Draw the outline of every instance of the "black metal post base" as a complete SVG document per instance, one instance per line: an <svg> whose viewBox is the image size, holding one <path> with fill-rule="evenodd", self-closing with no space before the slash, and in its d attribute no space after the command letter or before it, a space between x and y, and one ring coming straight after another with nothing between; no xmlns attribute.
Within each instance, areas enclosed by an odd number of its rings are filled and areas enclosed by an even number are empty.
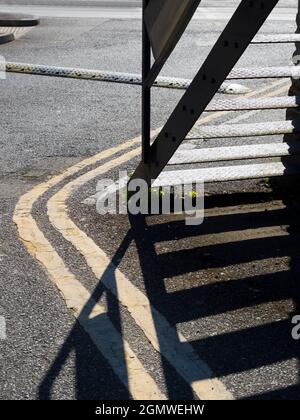
<svg viewBox="0 0 300 420"><path fill-rule="evenodd" d="M9 13L0 13L0 27L28 27L35 26L39 24L39 19L35 17L28 15Z"/></svg>
<svg viewBox="0 0 300 420"><path fill-rule="evenodd" d="M3 44L13 41L15 40L13 39L15 39L13 34L1 34L0 32L0 45Z"/></svg>

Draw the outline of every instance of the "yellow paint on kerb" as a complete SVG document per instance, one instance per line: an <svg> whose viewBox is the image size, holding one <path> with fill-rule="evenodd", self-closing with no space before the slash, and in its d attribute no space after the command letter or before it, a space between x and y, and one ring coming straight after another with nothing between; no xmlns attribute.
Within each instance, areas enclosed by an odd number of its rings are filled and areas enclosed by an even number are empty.
<svg viewBox="0 0 300 420"><path fill-rule="evenodd" d="M176 331L160 313L152 307L147 297L135 286L129 280L121 271L113 266L109 258L101 248L97 246L95 242L82 231L77 226L68 216L66 201L75 190L86 183L106 173L110 170L123 163L127 155L114 159L75 179L67 184L50 199L47 206L49 219L53 226L80 252L95 275L100 280L116 295L121 304L127 308L132 317L155 349L163 355L186 381L191 384L192 388L198 397L202 399L233 399L232 395L221 381L213 377L213 374L207 364L201 360L193 349L186 341L184 337ZM138 148L130 152L133 156L140 152ZM196 374L201 380L194 380ZM156 333L159 328L159 339ZM186 342L184 346L180 343Z"/></svg>
<svg viewBox="0 0 300 420"><path fill-rule="evenodd" d="M16 207L13 219L17 226L19 235L31 256L41 264L51 280L55 284L69 308L108 362L118 377L128 389L134 399L150 400L155 399L164 400L166 398L153 379L145 369L128 343L114 326L106 313L106 308L93 300L90 293L71 272L39 228L31 213L35 202L47 191L68 176L74 174L85 167L101 159L107 158L135 144L139 140L135 139L120 146L110 149L71 167L65 172L36 187L21 197ZM124 162L132 158L137 151L128 153L122 158Z"/></svg>
<svg viewBox="0 0 300 420"><path fill-rule="evenodd" d="M105 284L118 294L118 298L122 304L126 306L131 315L143 331L155 349L163 354L186 380L191 383L196 394L203 399L233 399L232 395L219 380L207 378L211 375L209 367L199 359L190 346L186 346L187 353L182 355L182 347L178 348L178 341L187 341L181 335L177 336L164 317L151 307L149 300L117 269L111 266L111 262L105 253L83 232L69 219L67 212L66 201L74 190L89 181L105 173L117 165L122 163L119 159L109 162L69 183L48 201L48 214L51 222L62 234L85 258L88 264L96 276L100 279L105 272ZM273 96L287 88L287 82L280 80L244 96L251 97L263 93L279 86L277 90L267 94L266 97ZM224 111L204 116L199 122L202 124L225 115ZM156 329L158 325L166 339L166 344L162 350L158 339ZM192 382L195 369L206 379ZM108 278L118 286L115 291L115 285L109 284ZM160 129L153 131L152 136L159 133ZM153 320L153 312L156 320L155 326Z"/></svg>
<svg viewBox="0 0 300 420"><path fill-rule="evenodd" d="M106 309L92 300L89 292L70 271L40 230L31 214L34 203L45 193L66 179L91 165L95 164L139 143L141 138L136 138L119 146L111 148L87 159L69 168L64 172L37 186L20 198L15 210L14 219L20 236L29 253L40 262L50 278L58 288L68 307L80 321L84 329L88 332L101 352L101 339L99 343L99 335L95 335L95 328L91 329L88 320L106 316ZM166 398L160 392L129 347L128 343L124 342L127 358L126 356L128 375L128 387L134 398L152 399L151 395L161 399ZM193 384L193 388L197 394L203 398L215 398L222 397L231 399L232 396L219 381L204 379ZM160 351L152 318L141 321L156 350ZM172 337L174 333L164 319L159 315L159 326L166 330L166 345L173 341ZM150 307L147 298L138 292L141 314L150 314ZM244 96L249 97L262 93L282 84L281 80ZM219 112L205 116L201 120L201 124L224 116L226 112ZM50 217L56 218L59 195L49 205ZM119 332L115 330L107 318L106 324L112 332L111 336L120 342ZM141 376L144 384L149 384L149 396L140 383L140 378L137 372L141 372ZM185 368L185 361L194 355L187 353L182 364L176 367L180 371ZM96 251L102 255L104 265L109 266L109 261L104 253L97 247ZM93 250L88 257L90 265L93 261ZM116 269L116 278L123 278L122 274ZM183 376L188 380L191 373L187 371ZM66 212L65 204L63 199L61 211ZM152 131L152 136L157 135L160 129ZM95 274L100 276L103 269L98 269ZM145 302L145 312L140 304ZM192 368L197 369L196 360ZM62 233L66 236L66 231L62 228ZM128 310L132 309L132 305L128 305ZM77 183L74 188L83 184ZM128 298L124 290L124 298ZM72 191L67 191L66 197ZM183 342L185 337L180 337ZM81 231L79 235L85 235ZM179 338L174 336L175 341ZM203 369L202 363L199 368ZM119 370L118 375L122 376ZM111 168L107 166L107 171ZM72 223L69 219L68 223Z"/></svg>

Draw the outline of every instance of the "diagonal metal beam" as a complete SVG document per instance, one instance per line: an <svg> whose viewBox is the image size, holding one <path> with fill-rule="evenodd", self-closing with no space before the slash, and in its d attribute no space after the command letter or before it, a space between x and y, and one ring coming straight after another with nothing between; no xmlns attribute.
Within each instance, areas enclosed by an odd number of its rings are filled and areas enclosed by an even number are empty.
<svg viewBox="0 0 300 420"><path fill-rule="evenodd" d="M221 85L244 52L271 12L278 2L278 0L242 0L240 4L191 84L171 115L164 127L150 148L147 163L142 161L133 175L132 179L140 178L146 180L150 186L152 180L157 178L174 154L177 149L185 138L218 90Z"/></svg>

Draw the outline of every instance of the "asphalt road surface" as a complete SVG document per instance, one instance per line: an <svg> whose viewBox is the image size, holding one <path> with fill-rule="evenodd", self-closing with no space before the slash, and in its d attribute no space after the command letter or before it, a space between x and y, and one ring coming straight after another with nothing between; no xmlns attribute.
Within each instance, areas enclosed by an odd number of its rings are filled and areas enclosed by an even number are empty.
<svg viewBox="0 0 300 420"><path fill-rule="evenodd" d="M156 217L132 223L126 216L100 216L86 199L95 193L96 180L104 176L117 178L119 168L133 170L138 161L138 151L127 157L128 149L122 143L140 134L140 91L139 87L23 75L8 74L6 80L1 80L0 123L0 315L6 319L6 339L0 338L0 399L117 399L157 397L175 399L222 398L299 399L299 342L291 338L291 316L299 311L299 230L297 197L288 195L270 180L209 186L207 223L189 231L179 218ZM141 33L139 1L85 1L7 0L0 2L0 10L11 10L40 12L41 24L12 43L0 46L0 54L8 61L79 67L139 73L141 65ZM212 9L220 2L202 1L208 8L206 16L193 20L163 71L164 75L189 78L193 76L226 23L226 16L237 2L231 1L222 2L225 8ZM289 65L295 46L251 46L238 65L243 67ZM263 33L294 33L297 1L282 1L273 17L262 28ZM152 128L161 126L180 97L180 92L156 90L153 95ZM234 122L263 122L286 118L284 110L263 112L229 113L213 117L211 123ZM287 94L290 80L245 81L251 92L260 90L260 96ZM230 140L230 144L249 144L249 139ZM115 154L97 155L115 146ZM224 140L216 140L215 145L224 144ZM252 142L268 140L253 138Z"/></svg>

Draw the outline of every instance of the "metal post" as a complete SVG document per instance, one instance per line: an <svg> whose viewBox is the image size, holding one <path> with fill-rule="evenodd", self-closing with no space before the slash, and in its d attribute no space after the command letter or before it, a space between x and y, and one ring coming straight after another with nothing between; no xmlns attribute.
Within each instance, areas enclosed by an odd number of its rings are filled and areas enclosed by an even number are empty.
<svg viewBox="0 0 300 420"><path fill-rule="evenodd" d="M143 0L142 35L142 159L144 163L148 163L150 147L151 116L151 87L148 87L145 82L147 78L151 68L151 48L150 41L147 30L145 22L145 11L148 4L150 0Z"/></svg>
<svg viewBox="0 0 300 420"><path fill-rule="evenodd" d="M143 129L145 136L143 140L145 145L144 154L146 161L142 161L130 179L144 179L150 185L151 181L156 179L177 150L219 89L222 84L253 39L279 0L269 0L265 2L257 2L246 0L242 0L238 7L190 85L154 142L149 149L148 128L150 121L150 110L148 109L150 96L148 89L143 82L144 112L143 121L144 125ZM150 53L150 48L145 48L144 56ZM149 40L147 36L144 46L148 45ZM220 57L222 57L222 65L220 66ZM142 4L145 8L146 2ZM144 60L146 65L148 60Z"/></svg>

